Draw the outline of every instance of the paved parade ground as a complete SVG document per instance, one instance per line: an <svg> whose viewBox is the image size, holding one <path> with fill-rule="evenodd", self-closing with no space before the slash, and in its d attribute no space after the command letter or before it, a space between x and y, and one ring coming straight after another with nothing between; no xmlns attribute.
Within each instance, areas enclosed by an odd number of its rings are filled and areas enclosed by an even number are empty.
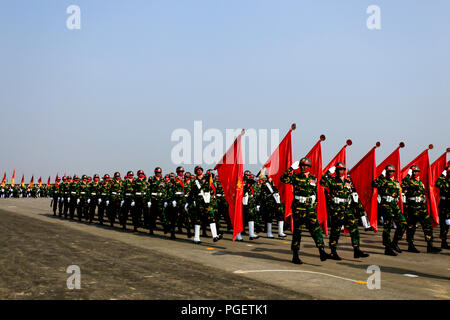
<svg viewBox="0 0 450 320"><path fill-rule="evenodd" d="M446 250L439 254L427 254L423 234L420 227L416 233L416 247L423 253L417 254L406 252L407 246L404 238L399 246L406 250L397 257L385 256L381 241L381 228L378 233L361 231L361 250L370 253L370 258L354 259L349 236L342 234L338 249L343 261L328 260L322 263L318 257L318 253L309 234L304 232L300 256L304 265L292 265L290 248L291 232L286 239L268 239L260 232L261 239L250 241L244 236L245 242L233 242L231 233L225 233L223 239L215 243L209 238L202 238L201 245L196 245L183 234L177 234L177 240L171 240L160 229L152 236L148 235L148 230L141 229L139 234L133 234L131 224L126 231L111 227L66 220L53 216L49 199L21 199L0 199L0 299L408 299L450 299L450 251ZM66 270L69 265L78 265L81 273L81 289L68 290L66 282L69 275ZM380 289L368 289L366 282L371 274L366 271L370 265L377 265L381 271ZM440 246L437 227L435 233L435 245Z"/></svg>

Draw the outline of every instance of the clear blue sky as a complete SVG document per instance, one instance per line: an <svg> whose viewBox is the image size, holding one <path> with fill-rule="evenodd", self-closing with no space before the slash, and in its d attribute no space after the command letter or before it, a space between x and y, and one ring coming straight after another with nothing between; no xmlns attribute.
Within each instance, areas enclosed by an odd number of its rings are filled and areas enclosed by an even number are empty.
<svg viewBox="0 0 450 320"><path fill-rule="evenodd" d="M48 175L121 171L143 169L149 174L159 164L165 172L175 170L169 155L174 143L169 140L175 128L193 129L193 120L202 120L205 128L279 128L283 136L293 121L299 125L293 136L294 154L296 159L307 153L322 133L328 136L322 147L325 165L350 137L354 143L347 151L350 168L379 140L383 144L376 154L379 163L403 140L407 145L400 154L404 165L431 143L436 147L430 153L432 162L450 146L450 1L377 1L350 0L346 1L252 0L64 1L49 0L33 1L13 0L0 2L0 131L0 172L16 170L17 175L43 175L45 183ZM371 31L366 28L366 9L371 3L381 7L381 31ZM66 9L71 3L81 7L81 30L68 30Z"/></svg>

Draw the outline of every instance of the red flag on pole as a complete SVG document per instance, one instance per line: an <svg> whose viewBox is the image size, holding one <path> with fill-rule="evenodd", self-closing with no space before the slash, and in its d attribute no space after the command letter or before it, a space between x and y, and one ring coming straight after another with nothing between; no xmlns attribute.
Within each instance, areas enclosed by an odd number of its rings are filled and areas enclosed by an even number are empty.
<svg viewBox="0 0 450 320"><path fill-rule="evenodd" d="M6 173L5 171L4 176L2 180L2 187L5 187L6 181Z"/></svg>
<svg viewBox="0 0 450 320"><path fill-rule="evenodd" d="M292 124L291 128L274 152L263 166L267 171L267 175L272 179L274 184L277 188L280 194L281 200L285 207L285 220L292 215L292 211L291 207L293 199L293 186L291 185L282 183L280 179L283 173L291 166L293 162L292 157L292 143L291 134L292 130L295 130L296 126L295 124ZM291 218L291 229L293 228L292 217Z"/></svg>
<svg viewBox="0 0 450 320"><path fill-rule="evenodd" d="M401 168L400 155L399 150L405 146L405 145L402 141L397 148L380 164L377 166L377 170L376 177L380 176L383 171L387 165L394 165L396 169L394 176L396 180L398 180L400 184L402 179L401 172ZM400 207L403 213L403 206L402 197L398 197L401 199L399 201Z"/></svg>
<svg viewBox="0 0 450 320"><path fill-rule="evenodd" d="M47 186L50 186L51 182L51 177L49 176L47 184Z"/></svg>
<svg viewBox="0 0 450 320"><path fill-rule="evenodd" d="M56 185L58 178L59 180L59 177L58 172L55 178L55 183Z"/></svg>
<svg viewBox="0 0 450 320"><path fill-rule="evenodd" d="M25 179L24 181L24 176L23 174L21 182L21 186L24 187L25 181L24 183Z"/></svg>
<svg viewBox="0 0 450 320"><path fill-rule="evenodd" d="M310 171L312 175L316 176L318 182L321 180L322 174L322 157L321 142L325 140L325 136L321 135L319 140L306 156L311 160L311 167ZM327 222L326 200L325 198L324 189L319 183L317 186L317 202L316 211L319 223L322 229L326 235L328 235Z"/></svg>
<svg viewBox="0 0 450 320"><path fill-rule="evenodd" d="M228 202L229 208L229 214L233 227L233 242L236 236L243 231L243 217L242 213L243 207L243 164L241 144L241 138L245 131L243 130L241 134L236 138L232 146L228 150L220 162L213 168L218 171L219 180L223 188L226 201Z"/></svg>
<svg viewBox="0 0 450 320"><path fill-rule="evenodd" d="M409 169L412 165L418 165L421 171L420 174L420 179L425 186L425 191L427 207L430 217L433 228L439 224L438 210L435 197L434 190L433 192L434 187L432 181L433 180L430 163L429 159L428 150L433 148L433 144L430 144L428 149L425 150L418 156L402 169L402 179L406 177L408 173Z"/></svg>
<svg viewBox="0 0 450 320"><path fill-rule="evenodd" d="M14 187L15 185L15 171L14 169L12 178L11 182L11 186Z"/></svg>
<svg viewBox="0 0 450 320"><path fill-rule="evenodd" d="M435 200L437 204L439 203L440 195L440 193L439 188L434 187L435 184L437 180L441 175L445 168L447 164L447 152L450 152L450 148L448 148L445 153L444 153L431 165L432 183L434 194Z"/></svg>
<svg viewBox="0 0 450 320"><path fill-rule="evenodd" d="M376 233L378 229L377 222L377 190L372 187L371 183L376 177L376 171L377 169L376 164L375 149L381 145L377 142L376 146L371 149L349 172L350 175L361 202L368 216L371 225Z"/></svg>
<svg viewBox="0 0 450 320"><path fill-rule="evenodd" d="M40 177L38 181L38 187L40 188L42 185L42 178Z"/></svg>
<svg viewBox="0 0 450 320"><path fill-rule="evenodd" d="M346 147L352 145L352 142L349 138L346 142L346 144L330 162L325 168L322 172L325 173L338 162L343 162L347 168L346 155Z"/></svg>
<svg viewBox="0 0 450 320"><path fill-rule="evenodd" d="M34 176L35 175L33 175L30 182L30 188L33 188Z"/></svg>

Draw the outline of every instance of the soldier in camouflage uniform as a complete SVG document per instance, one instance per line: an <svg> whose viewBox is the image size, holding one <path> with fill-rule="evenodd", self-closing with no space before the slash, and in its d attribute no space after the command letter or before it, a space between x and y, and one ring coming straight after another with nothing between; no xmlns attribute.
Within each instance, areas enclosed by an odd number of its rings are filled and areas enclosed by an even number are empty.
<svg viewBox="0 0 450 320"><path fill-rule="evenodd" d="M186 205L187 201L186 196L186 191L184 177L184 168L179 166L176 170L177 176L172 179L169 188L169 192L168 196L171 206L169 213L170 230L171 234L171 239L175 239L175 229L178 224L184 225L187 230L188 237L191 238L191 222L186 212Z"/></svg>
<svg viewBox="0 0 450 320"><path fill-rule="evenodd" d="M122 184L122 195L123 199L120 204L121 208L119 217L119 221L122 226L122 229L126 230L126 226L128 219L129 213L132 207L135 204L134 199L134 190L133 186L134 182L134 174L132 171L128 171L127 176L124 180Z"/></svg>
<svg viewBox="0 0 450 320"><path fill-rule="evenodd" d="M188 208L194 212L193 222L194 220L194 243L197 244L201 243L200 238L200 230L202 221L208 221L210 226L211 231L214 243L223 237L217 233L216 225L214 217L214 211L210 201L213 196L212 177L211 175L203 175L203 168L200 166L196 166L195 171L196 176L192 184L191 194L189 195Z"/></svg>
<svg viewBox="0 0 450 320"><path fill-rule="evenodd" d="M103 219L105 212L109 210L108 209L107 202L109 198L109 188L110 184L109 182L110 178L109 174L105 174L103 177L103 181L99 183L98 189L98 216L99 224L103 226ZM106 212L106 216L109 217L108 212Z"/></svg>
<svg viewBox="0 0 450 320"><path fill-rule="evenodd" d="M116 217L118 217L120 212L122 195L122 181L119 172L115 172L113 179L109 184L109 198L106 203L109 208L108 208L107 212L111 227L113 227L115 222Z"/></svg>
<svg viewBox="0 0 450 320"><path fill-rule="evenodd" d="M304 157L299 161L295 162L280 178L281 182L293 185L293 189L294 199L291 207L294 226L294 231L291 246L293 253L293 257L292 262L296 264L303 264L298 255L300 247L302 229L303 225L306 225L319 251L321 262L332 257L325 252L322 234L315 209L316 209L317 189L317 178L309 173L311 162L309 158Z"/></svg>
<svg viewBox="0 0 450 320"><path fill-rule="evenodd" d="M230 220L228 203L226 202L224 191L219 179L217 175L215 179L216 191L216 223L219 224L220 218L221 220L222 216L226 223L227 227L227 231L233 230L232 229L231 220ZM220 233L219 230L219 225L218 228L218 233Z"/></svg>
<svg viewBox="0 0 450 320"><path fill-rule="evenodd" d="M408 214L407 223L407 230L408 252L419 253L419 252L414 245L414 236L416 229L416 223L420 222L425 235L425 239L427 243L427 253L437 253L442 250L433 246L433 234L432 227L426 204L425 187L420 178L420 168L416 165L411 165L409 174L402 180L401 186L405 193Z"/></svg>
<svg viewBox="0 0 450 320"><path fill-rule="evenodd" d="M62 190L63 194L62 201L63 201L62 205L64 217L67 219L68 214L70 205L69 203L70 201L70 188L72 181L72 177L70 176L66 176L68 177L63 177L63 182L61 192Z"/></svg>
<svg viewBox="0 0 450 320"><path fill-rule="evenodd" d="M99 191L100 185L100 179L99 174L95 174L93 180L94 181L89 182L89 189L88 187L89 193L88 205L89 207L89 223L93 223L92 222L95 216L95 211L98 204L98 200L100 197L100 189Z"/></svg>
<svg viewBox="0 0 450 320"><path fill-rule="evenodd" d="M73 176L73 180L69 185L69 195L68 199L69 211L69 216L72 221L74 218L75 211L77 207L77 201L79 194L79 177L76 175Z"/></svg>
<svg viewBox="0 0 450 320"><path fill-rule="evenodd" d="M393 165L387 165L385 168L383 173L371 183L373 188L377 188L379 196L381 197L380 207L384 218L383 229L383 244L385 247L385 255L397 256L394 250L400 253L402 252L398 246L398 241L401 240L406 229L407 225L399 205L401 193L400 183L394 178L395 168ZM393 241L391 243L390 231L395 221L397 228L394 235Z"/></svg>
<svg viewBox="0 0 450 320"><path fill-rule="evenodd" d="M350 199L350 209L354 217L361 222L366 232L367 231L372 231L374 230L372 226L370 226L370 223L366 215L366 213L362 204L358 196L357 192L349 173L347 173L347 178L351 181L352 181L352 196Z"/></svg>
<svg viewBox="0 0 450 320"><path fill-rule="evenodd" d="M278 235L281 239L287 236L283 231L284 227L284 207L281 201L280 195L276 187L273 182L272 178L266 176L266 179L260 181L263 183L259 183L260 187L259 195L257 199L260 204L260 212L266 225L267 238L274 238L272 231L272 223L275 219L278 223Z"/></svg>
<svg viewBox="0 0 450 320"><path fill-rule="evenodd" d="M450 222L450 166L447 166L440 177L436 180L435 187L439 188L441 198L438 205L439 211L440 230L441 246L442 249L450 249L450 248L447 242L447 238Z"/></svg>
<svg viewBox="0 0 450 320"><path fill-rule="evenodd" d="M244 173L244 178L243 183L244 181L243 198L243 215L244 227L246 222L248 222L249 232L249 239L252 240L260 238L255 232L255 223L258 219L258 214L256 210L256 198L254 188L255 181L252 177L251 171L247 170Z"/></svg>
<svg viewBox="0 0 450 320"><path fill-rule="evenodd" d="M138 178L134 180L133 188L134 198L134 205L132 206L133 230L135 233L138 227L140 227L142 216L146 217L147 207L147 203L146 199L148 184L146 180L145 174L143 170L138 170L137 174ZM148 218L145 218L146 223L147 222Z"/></svg>
<svg viewBox="0 0 450 320"><path fill-rule="evenodd" d="M52 186L50 190L50 194L52 198L52 204L54 215L55 216L56 216L56 212L59 204L60 205L61 205L60 198L61 197L60 190L60 178L58 177L55 182ZM59 217L62 217L62 210L63 209L59 208Z"/></svg>
<svg viewBox="0 0 450 320"><path fill-rule="evenodd" d="M154 169L155 176L149 181L149 185L148 190L150 207L149 218L150 216L149 227L150 234L153 234L153 231L156 226L156 221L158 217L165 230L168 222L165 213L165 209L167 206L167 202L168 184L162 176L162 168L158 167Z"/></svg>
<svg viewBox="0 0 450 320"><path fill-rule="evenodd" d="M330 168L322 177L320 181L321 185L328 188L329 196L331 200L329 208L330 208L329 212L331 216L331 221L330 244L332 259L337 260L341 260L336 251L341 229L343 224L349 230L354 251L354 258L366 257L370 256L360 250L360 241L359 232L356 220L350 210L351 194L354 188L350 180L345 177L345 164L341 162L338 162L335 167ZM334 177L330 175L336 171L336 176Z"/></svg>
<svg viewBox="0 0 450 320"><path fill-rule="evenodd" d="M89 217L89 204L88 206L89 190L88 177L85 175L83 175L80 183L78 184L79 190L77 202L77 214L80 222L81 221L82 221L83 216L87 221Z"/></svg>

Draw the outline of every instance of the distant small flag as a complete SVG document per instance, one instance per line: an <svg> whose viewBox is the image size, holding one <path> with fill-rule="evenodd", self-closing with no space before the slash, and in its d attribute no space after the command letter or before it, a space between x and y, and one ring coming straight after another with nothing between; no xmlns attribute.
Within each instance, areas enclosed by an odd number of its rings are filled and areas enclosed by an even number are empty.
<svg viewBox="0 0 450 320"><path fill-rule="evenodd" d="M15 171L14 169L12 178L11 182L11 186L14 187L15 185Z"/></svg>
<svg viewBox="0 0 450 320"><path fill-rule="evenodd" d="M51 181L51 177L49 176L47 184L47 186L50 186Z"/></svg>
<svg viewBox="0 0 450 320"><path fill-rule="evenodd" d="M34 175L33 175L30 182L30 188L34 188L33 187L34 183L33 185L34 179Z"/></svg>
<svg viewBox="0 0 450 320"><path fill-rule="evenodd" d="M24 187L25 185L24 175L23 174L21 182L21 186Z"/></svg>
<svg viewBox="0 0 450 320"><path fill-rule="evenodd" d="M38 187L40 188L42 185L42 178L40 177L38 181Z"/></svg>
<svg viewBox="0 0 450 320"><path fill-rule="evenodd" d="M4 176L2 180L2 187L5 187L6 181L6 173L5 171Z"/></svg>

